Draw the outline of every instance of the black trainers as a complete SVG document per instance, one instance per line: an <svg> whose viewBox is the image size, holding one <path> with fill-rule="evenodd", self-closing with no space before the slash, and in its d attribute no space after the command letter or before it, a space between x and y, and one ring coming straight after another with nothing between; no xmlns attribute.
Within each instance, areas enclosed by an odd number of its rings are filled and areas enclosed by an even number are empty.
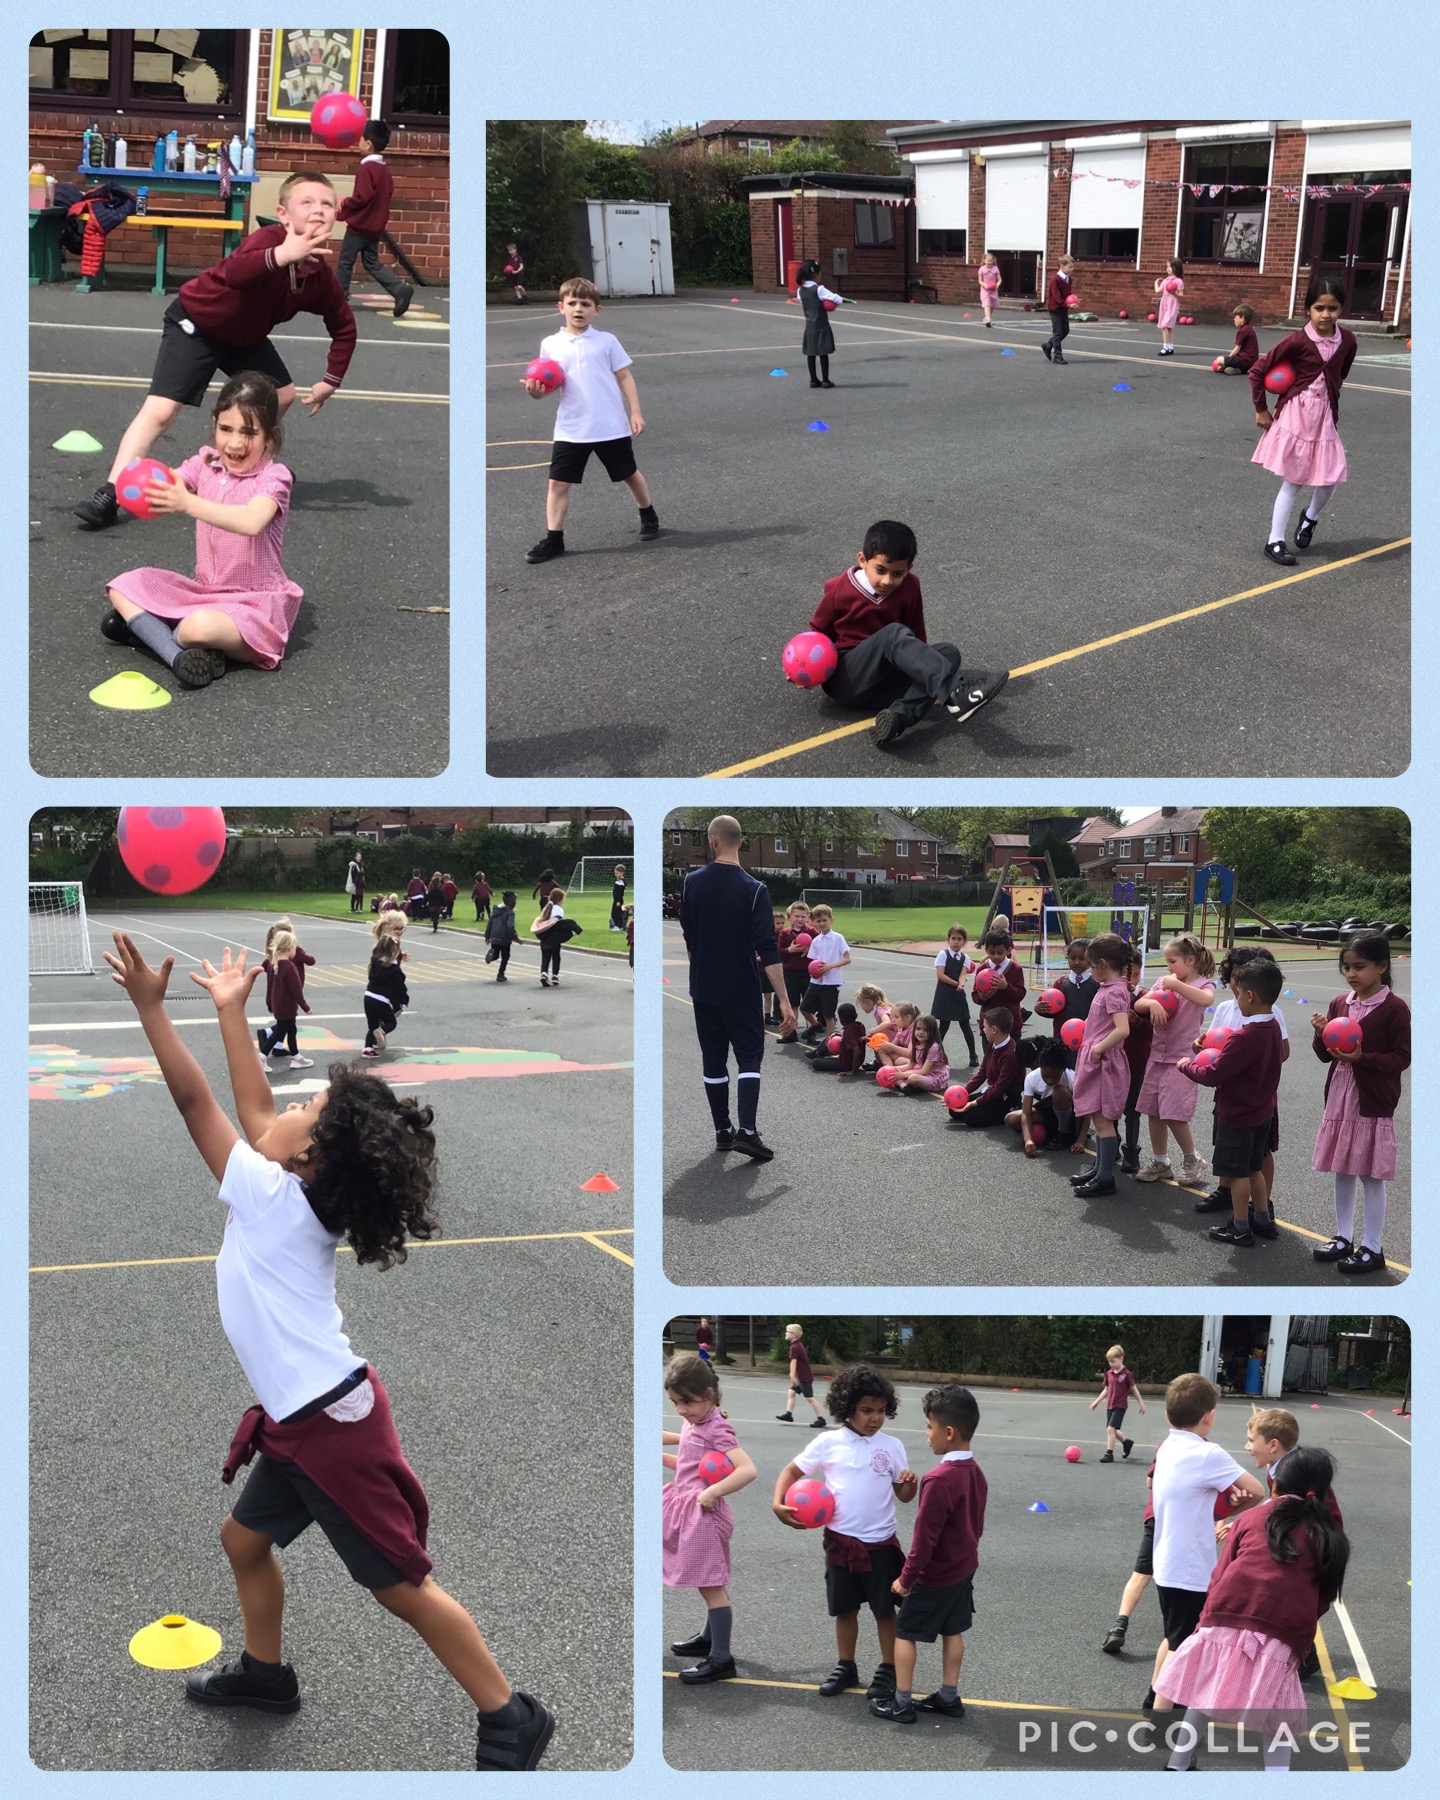
<svg viewBox="0 0 1440 1800"><path fill-rule="evenodd" d="M774 1416L779 1422L794 1423L794 1418L793 1413L788 1410Z"/></svg>
<svg viewBox="0 0 1440 1800"><path fill-rule="evenodd" d="M1107 1634L1101 1646L1103 1653L1117 1656L1125 1646L1128 1627L1128 1622L1122 1618L1118 1618Z"/></svg>
<svg viewBox="0 0 1440 1800"><path fill-rule="evenodd" d="M899 1724L913 1724L918 1722L918 1713L913 1700L902 1704L896 1701L893 1693L869 1699L869 1712L873 1716Z"/></svg>
<svg viewBox="0 0 1440 1800"><path fill-rule="evenodd" d="M98 486L92 497L79 503L72 511L86 528L97 530L113 527L119 521L119 511L114 484L107 481Z"/></svg>
<svg viewBox="0 0 1440 1800"><path fill-rule="evenodd" d="M1218 1187L1195 1202L1193 1208L1195 1213L1202 1214L1225 1211L1233 1212L1230 1190L1224 1187Z"/></svg>
<svg viewBox="0 0 1440 1800"><path fill-rule="evenodd" d="M640 515L640 525L639 536L642 541L652 541L660 536L660 527L658 519L652 508L648 513L642 511Z"/></svg>
<svg viewBox="0 0 1440 1800"><path fill-rule="evenodd" d="M980 669L960 678L945 705L953 720L958 724L966 722L997 697L1009 680L1009 672L988 673Z"/></svg>
<svg viewBox="0 0 1440 1800"><path fill-rule="evenodd" d="M671 1643L670 1652L677 1657L704 1657L709 1651L711 1642L708 1632L702 1632L689 1639Z"/></svg>
<svg viewBox="0 0 1440 1800"><path fill-rule="evenodd" d="M1098 1461L1102 1463L1113 1463L1115 1459L1113 1451L1107 1449L1107 1451L1101 1455Z"/></svg>
<svg viewBox="0 0 1440 1800"><path fill-rule="evenodd" d="M215 1670L193 1673L186 1678L186 1697L203 1704L214 1706L243 1706L274 1713L292 1713L300 1708L301 1700L297 1679L290 1664L282 1664L278 1676L266 1677L257 1673L243 1651L240 1658Z"/></svg>
<svg viewBox="0 0 1440 1800"><path fill-rule="evenodd" d="M1277 540L1266 545L1264 553L1269 560L1281 566L1292 567L1296 565L1297 559L1287 548L1283 540Z"/></svg>
<svg viewBox="0 0 1440 1800"><path fill-rule="evenodd" d="M733 1150L758 1162L767 1162L773 1158L775 1152L764 1143L757 1133L747 1133L737 1130L732 1146Z"/></svg>
<svg viewBox="0 0 1440 1800"><path fill-rule="evenodd" d="M1252 1212L1248 1221L1250 1229L1255 1236L1270 1239L1278 1239L1279 1235L1278 1227L1270 1214L1257 1215Z"/></svg>
<svg viewBox="0 0 1440 1800"><path fill-rule="evenodd" d="M896 1683L895 1666L891 1663L882 1661L875 1670L867 1690L868 1698L874 1699L888 1697L894 1694Z"/></svg>
<svg viewBox="0 0 1440 1800"><path fill-rule="evenodd" d="M824 1430L829 1428L825 1420L818 1417L811 1422L810 1428Z"/></svg>
<svg viewBox="0 0 1440 1800"><path fill-rule="evenodd" d="M950 1717L959 1718L964 1716L964 1705L959 1696L952 1702L946 1702L938 1692L921 1699L915 1703L918 1711L942 1714Z"/></svg>
<svg viewBox="0 0 1440 1800"><path fill-rule="evenodd" d="M477 1713L476 1769L498 1772L532 1770L537 1767L554 1732L556 1719L546 1706L529 1694L516 1689L506 1707L495 1713ZM526 1710L516 1721L510 1717L522 1707Z"/></svg>
<svg viewBox="0 0 1440 1800"><path fill-rule="evenodd" d="M219 675L224 673L224 654L197 647L189 647L181 650L172 666L173 672L184 687L197 689L211 684ZM218 656L220 666L217 672L214 658Z"/></svg>
<svg viewBox="0 0 1440 1800"><path fill-rule="evenodd" d="M1248 1223L1242 1225L1233 1219L1210 1229L1209 1235L1215 1242L1226 1243L1239 1247L1254 1247L1255 1237Z"/></svg>
<svg viewBox="0 0 1440 1800"><path fill-rule="evenodd" d="M136 642L128 624L114 608L107 605L102 616L100 627L101 634L110 644L127 647L132 647Z"/></svg>
<svg viewBox="0 0 1440 1800"><path fill-rule="evenodd" d="M395 297L393 312L393 317L397 319L402 318L409 308L414 296L414 289L412 284L407 282L402 284L400 292Z"/></svg>
<svg viewBox="0 0 1440 1800"><path fill-rule="evenodd" d="M737 1677L737 1666L732 1656L721 1661L715 1661L708 1655L695 1666L680 1671L679 1679L683 1684L696 1685Z"/></svg>
<svg viewBox="0 0 1440 1800"><path fill-rule="evenodd" d="M733 1129L728 1128L723 1130L717 1130L715 1135L716 1139L715 1148L718 1153L728 1151L733 1147L735 1135Z"/></svg>
<svg viewBox="0 0 1440 1800"><path fill-rule="evenodd" d="M818 1693L825 1697L834 1697L844 1692L849 1688L858 1685L858 1669L854 1661L838 1661L827 1677L819 1684Z"/></svg>
<svg viewBox="0 0 1440 1800"><path fill-rule="evenodd" d="M526 553L525 561L529 564L541 564L565 554L563 535L557 543L548 534Z"/></svg>
<svg viewBox="0 0 1440 1800"><path fill-rule="evenodd" d="M883 709L876 716L870 728L872 743L878 748L885 748L895 741L903 732L905 728L903 720L892 709Z"/></svg>
<svg viewBox="0 0 1440 1800"><path fill-rule="evenodd" d="M1047 361L1052 360L1052 349L1050 340L1041 341L1040 348Z"/></svg>
<svg viewBox="0 0 1440 1800"><path fill-rule="evenodd" d="M1325 1244L1315 1247L1312 1251L1312 1258L1319 1262L1338 1262L1350 1256L1353 1250L1351 1241L1339 1236L1335 1236Z"/></svg>

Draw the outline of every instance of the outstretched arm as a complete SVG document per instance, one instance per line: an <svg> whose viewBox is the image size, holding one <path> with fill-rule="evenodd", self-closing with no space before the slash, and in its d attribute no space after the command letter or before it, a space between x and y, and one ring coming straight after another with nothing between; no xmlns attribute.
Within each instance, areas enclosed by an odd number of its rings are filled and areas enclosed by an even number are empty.
<svg viewBox="0 0 1440 1800"><path fill-rule="evenodd" d="M261 972L261 967L247 968L247 953L243 948L234 962L227 945L218 972L208 960L203 962L204 975L192 971L190 979L210 993L217 1015L237 1112L248 1143L253 1147L273 1123L276 1115L273 1097L257 1057L244 1012L249 993Z"/></svg>
<svg viewBox="0 0 1440 1800"><path fill-rule="evenodd" d="M174 959L167 957L158 970L147 965L127 933L113 933L117 954L104 953L114 979L131 999L168 1089L201 1156L216 1179L221 1179L239 1133L214 1097L206 1077L166 1011L164 999Z"/></svg>

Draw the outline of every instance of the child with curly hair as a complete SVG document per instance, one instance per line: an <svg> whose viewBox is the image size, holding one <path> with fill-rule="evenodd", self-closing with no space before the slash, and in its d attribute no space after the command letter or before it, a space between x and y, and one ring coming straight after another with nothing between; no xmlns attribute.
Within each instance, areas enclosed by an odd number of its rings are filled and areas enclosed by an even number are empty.
<svg viewBox="0 0 1440 1800"><path fill-rule="evenodd" d="M225 950L221 968L191 974L214 1004L243 1138L219 1104L164 1007L173 958L151 969L126 933L117 932L106 962L131 1001L176 1107L228 1210L215 1272L221 1322L258 1401L240 1421L221 1474L226 1484L258 1454L258 1461L220 1535L234 1575L244 1630L243 1650L234 1662L187 1677L186 1695L202 1704L291 1714L302 1703L295 1671L282 1660L283 1578L275 1553L317 1521L354 1580L414 1629L474 1702L478 1712L477 1769L535 1769L554 1731L554 1717L541 1702L511 1687L470 1615L433 1580L426 1547L429 1501L403 1453L381 1377L352 1351L335 1297L335 1258L342 1243L383 1270L405 1260L409 1239L431 1239L439 1229L432 1207L435 1150L431 1111L368 1073L332 1064L328 1087L279 1114L250 1044L244 1006L260 971Z"/></svg>
<svg viewBox="0 0 1440 1800"><path fill-rule="evenodd" d="M839 1661L817 1690L823 1697L837 1696L858 1683L857 1655L860 1608L868 1606L875 1618L882 1659L867 1690L871 1700L895 1694L896 1597L893 1587L906 1560L895 1530L895 1500L913 1501L920 1482L907 1463L903 1444L881 1429L899 1410L894 1385L870 1366L857 1365L839 1370L828 1388L826 1406L839 1428L817 1434L781 1472L775 1486L771 1507L781 1522L796 1529L805 1529L784 1496L791 1485L804 1477L819 1476L835 1497L835 1515L823 1534L827 1606L834 1621Z"/></svg>

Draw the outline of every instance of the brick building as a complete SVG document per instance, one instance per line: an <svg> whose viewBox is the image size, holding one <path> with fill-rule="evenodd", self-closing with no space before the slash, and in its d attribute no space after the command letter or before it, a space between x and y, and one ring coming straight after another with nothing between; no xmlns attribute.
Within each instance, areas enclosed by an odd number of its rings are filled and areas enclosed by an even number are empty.
<svg viewBox="0 0 1440 1800"><path fill-rule="evenodd" d="M957 854L940 836L888 809L880 808L872 813L873 846L836 839L815 839L808 844L811 881L816 886L873 886L901 881L930 881L958 877ZM747 833L740 851L741 865L759 875L795 874L802 867L798 845L783 835ZM681 819L672 818L666 822L664 864L667 869L687 871L710 861L705 829L686 826Z"/></svg>
<svg viewBox="0 0 1440 1800"><path fill-rule="evenodd" d="M1082 872L1105 884L1113 879L1137 881L1173 880L1182 872L1203 867L1212 860L1210 847L1204 836L1204 808L1166 807L1121 826L1106 823L1105 836L1087 843L1089 854L1081 859Z"/></svg>
<svg viewBox="0 0 1440 1800"><path fill-rule="evenodd" d="M690 130L678 133L673 141L679 147L709 155L734 154L772 154L798 141L805 146L824 144L833 121L820 120L717 120L705 120ZM886 133L893 127L917 123L919 121L865 121L867 142L893 150L893 143Z"/></svg>
<svg viewBox="0 0 1440 1800"><path fill-rule="evenodd" d="M328 174L341 195L349 193L359 161L356 151L329 151L312 137L307 123L270 118L272 30L184 30L41 31L30 41L29 158L58 180L80 185L81 136L93 119L105 135L117 130L128 142L130 173L115 178L119 186L142 186L155 138L172 130L214 143L255 130L257 183L250 197L251 217L271 213L280 178L299 168ZM359 97L369 113L385 118L393 134L384 156L396 183L389 232L427 283L444 286L449 281L449 47L443 32L378 28L359 31ZM169 269L183 277L216 261L218 233L175 229L169 233ZM151 232L128 226L112 233L106 243L106 268L154 268L155 248ZM203 195L186 194L165 200L166 215L217 210ZM368 279L357 261L353 288L363 293Z"/></svg>
<svg viewBox="0 0 1440 1800"><path fill-rule="evenodd" d="M753 286L761 292L790 291L792 265L811 258L821 265L822 281L851 297L907 298L911 268L909 220L914 182L908 177L813 172L804 174L749 177L742 183L749 206Z"/></svg>

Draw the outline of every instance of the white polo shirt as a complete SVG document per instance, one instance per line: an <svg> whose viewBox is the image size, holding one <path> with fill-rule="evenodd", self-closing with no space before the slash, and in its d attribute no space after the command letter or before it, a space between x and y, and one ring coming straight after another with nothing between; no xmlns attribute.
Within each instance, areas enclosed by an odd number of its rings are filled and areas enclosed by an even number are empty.
<svg viewBox="0 0 1440 1800"><path fill-rule="evenodd" d="M1050 1098L1056 1086L1063 1086L1068 1090L1073 1090L1074 1082L1073 1072L1068 1068L1062 1071L1060 1083L1047 1083L1040 1068L1036 1067L1027 1074L1022 1089L1023 1094L1037 1100Z"/></svg>
<svg viewBox="0 0 1440 1800"><path fill-rule="evenodd" d="M556 441L589 443L609 441L632 436L628 412L614 375L631 364L631 359L614 335L592 326L578 335L563 329L542 340L539 356L554 359L564 371L553 435Z"/></svg>
<svg viewBox="0 0 1440 1800"><path fill-rule="evenodd" d="M833 930L813 936L808 955L810 961L837 962L849 952L849 946L843 936ZM817 985L832 985L838 988L843 982L843 967L835 967L822 976L809 978Z"/></svg>
<svg viewBox="0 0 1440 1800"><path fill-rule="evenodd" d="M1207 1028L1223 1027L1235 1030L1241 1029L1250 1024L1273 1019L1278 1026L1283 1040L1288 1040L1288 1034L1279 1005L1274 1005L1268 1013L1255 1014L1248 1017L1241 1012L1238 1001L1231 995L1224 1000L1217 1002Z"/></svg>
<svg viewBox="0 0 1440 1800"><path fill-rule="evenodd" d="M882 1542L894 1535L896 1521L893 1485L907 1465L905 1449L899 1440L881 1431L868 1439L844 1426L814 1436L793 1460L807 1474L821 1477L836 1499L836 1510L831 1529L864 1542Z"/></svg>
<svg viewBox="0 0 1440 1800"><path fill-rule="evenodd" d="M1190 1431L1172 1429L1157 1451L1152 1487L1154 1522L1153 1573L1157 1585L1201 1592L1207 1591L1215 1564L1214 1507L1216 1495L1229 1489L1245 1472L1229 1452Z"/></svg>

